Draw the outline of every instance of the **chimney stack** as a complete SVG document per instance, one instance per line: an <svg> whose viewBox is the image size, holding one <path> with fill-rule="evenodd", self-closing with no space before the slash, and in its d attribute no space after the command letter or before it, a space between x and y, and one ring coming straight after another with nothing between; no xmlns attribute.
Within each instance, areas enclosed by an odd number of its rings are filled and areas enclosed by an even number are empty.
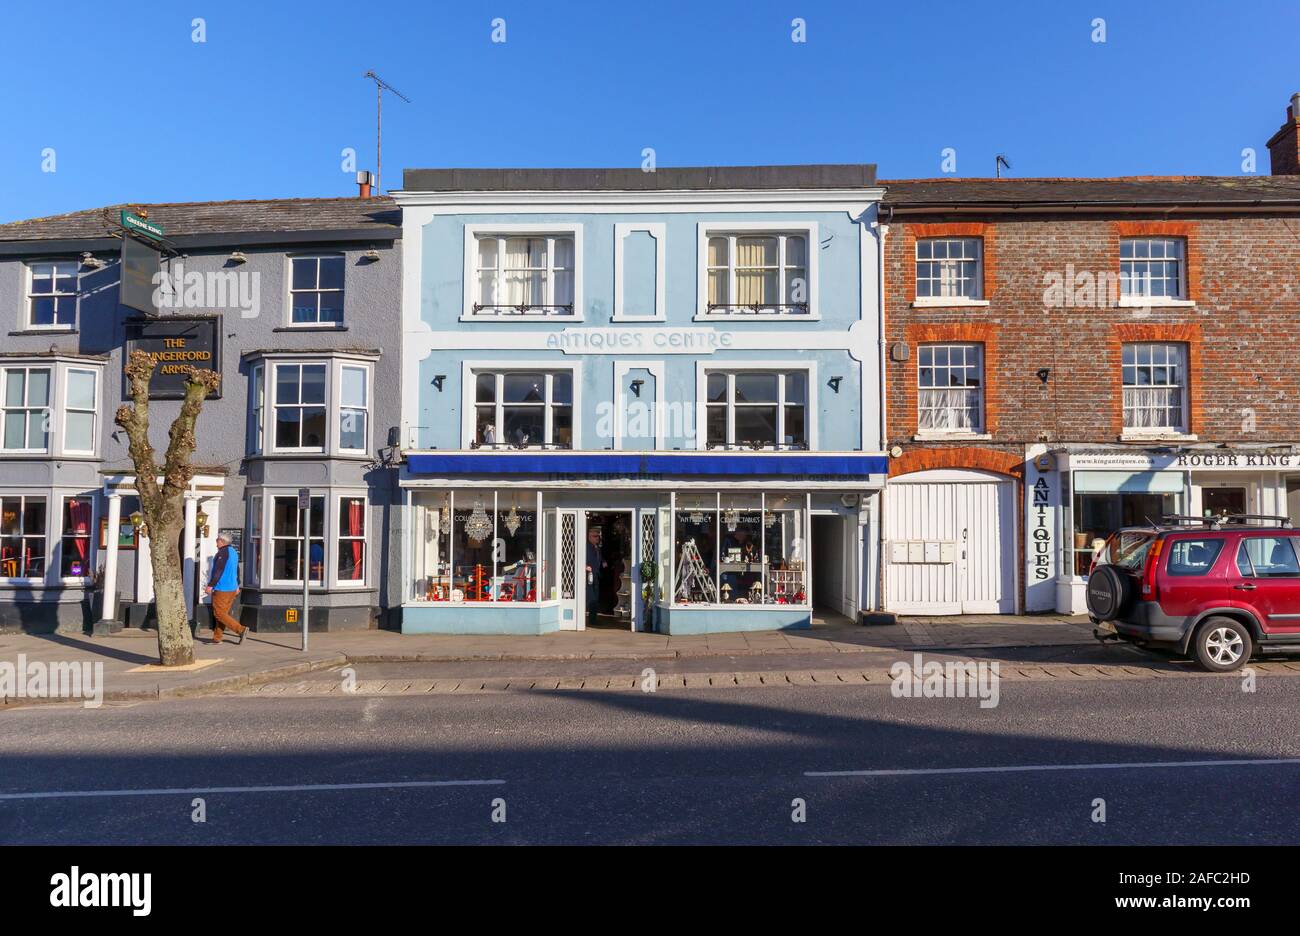
<svg viewBox="0 0 1300 936"><path fill-rule="evenodd" d="M362 199L368 199L372 197L372 191L373 177L371 172L367 170L357 171L356 179L359 189L359 197Z"/></svg>
<svg viewBox="0 0 1300 936"><path fill-rule="evenodd" d="M1285 123L1268 141L1272 175L1300 175L1300 92L1292 95Z"/></svg>

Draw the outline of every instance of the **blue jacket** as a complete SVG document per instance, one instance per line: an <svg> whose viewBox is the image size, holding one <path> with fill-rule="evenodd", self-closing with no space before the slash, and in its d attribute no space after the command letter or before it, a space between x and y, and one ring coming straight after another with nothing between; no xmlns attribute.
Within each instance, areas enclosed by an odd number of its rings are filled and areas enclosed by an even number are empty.
<svg viewBox="0 0 1300 936"><path fill-rule="evenodd" d="M238 569L239 557L237 550L233 545L228 545L218 550L214 561L209 584L216 592L235 592L239 587Z"/></svg>

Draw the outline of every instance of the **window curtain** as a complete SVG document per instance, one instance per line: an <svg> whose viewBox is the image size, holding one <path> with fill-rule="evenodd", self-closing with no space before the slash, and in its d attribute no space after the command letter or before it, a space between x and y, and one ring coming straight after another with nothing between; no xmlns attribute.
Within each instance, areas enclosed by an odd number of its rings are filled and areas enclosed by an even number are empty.
<svg viewBox="0 0 1300 936"><path fill-rule="evenodd" d="M1178 428L1181 424L1181 389L1164 387L1125 387L1124 394L1125 426L1131 428Z"/></svg>
<svg viewBox="0 0 1300 936"><path fill-rule="evenodd" d="M69 502L69 508L70 532L77 535L74 543L78 557L83 561L87 558L92 507L89 499L77 499ZM115 535L115 531L110 531L110 535Z"/></svg>
<svg viewBox="0 0 1300 936"><path fill-rule="evenodd" d="M364 529L364 501L352 500L349 504L348 517L349 535L355 537L361 537ZM354 539L351 544L353 559L353 566L352 579L359 579L363 577L362 559L364 550L364 539Z"/></svg>
<svg viewBox="0 0 1300 936"><path fill-rule="evenodd" d="M980 406L980 391L961 388L944 388L940 389L923 389L919 391L919 428L923 430L973 430L978 428L978 418Z"/></svg>

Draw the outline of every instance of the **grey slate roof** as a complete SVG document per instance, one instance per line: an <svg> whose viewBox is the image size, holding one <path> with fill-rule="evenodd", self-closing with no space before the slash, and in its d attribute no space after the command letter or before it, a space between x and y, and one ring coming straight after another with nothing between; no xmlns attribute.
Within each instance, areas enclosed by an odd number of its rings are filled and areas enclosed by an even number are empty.
<svg viewBox="0 0 1300 936"><path fill-rule="evenodd" d="M869 187L875 185L875 164L822 164L818 165L685 167L664 167L650 173L637 168L565 169L561 168L499 169L452 168L440 169L409 168L404 171L403 190L407 192L612 191L743 190L786 189L831 189Z"/></svg>
<svg viewBox="0 0 1300 936"><path fill-rule="evenodd" d="M1260 204L1300 204L1300 176L1194 176L1190 177L1134 177L1089 179L1069 178L1003 178L883 180L879 183L887 190L881 203L902 209L928 207L1011 207L1017 205L1055 206L1102 205L1217 205L1239 208Z"/></svg>
<svg viewBox="0 0 1300 936"><path fill-rule="evenodd" d="M368 231L377 239L389 240L400 236L400 212L391 198L379 196L371 198L315 198L148 204L121 204L46 217L0 224L0 241L91 240L105 237L123 208L133 211L140 207L147 208L149 220L162 225L169 240L196 236L255 233L276 234L288 232Z"/></svg>

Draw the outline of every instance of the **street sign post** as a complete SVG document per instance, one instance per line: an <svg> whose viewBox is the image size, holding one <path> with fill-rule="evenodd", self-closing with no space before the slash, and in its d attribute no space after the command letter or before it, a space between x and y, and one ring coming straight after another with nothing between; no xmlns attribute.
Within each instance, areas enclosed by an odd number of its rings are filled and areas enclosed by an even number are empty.
<svg viewBox="0 0 1300 936"><path fill-rule="evenodd" d="M302 550L303 548L301 572L303 579L302 638L302 649L304 653L308 650L309 593L310 570L310 551L309 547L310 533L311 492L309 488L300 488L298 492L298 507L301 512Z"/></svg>

